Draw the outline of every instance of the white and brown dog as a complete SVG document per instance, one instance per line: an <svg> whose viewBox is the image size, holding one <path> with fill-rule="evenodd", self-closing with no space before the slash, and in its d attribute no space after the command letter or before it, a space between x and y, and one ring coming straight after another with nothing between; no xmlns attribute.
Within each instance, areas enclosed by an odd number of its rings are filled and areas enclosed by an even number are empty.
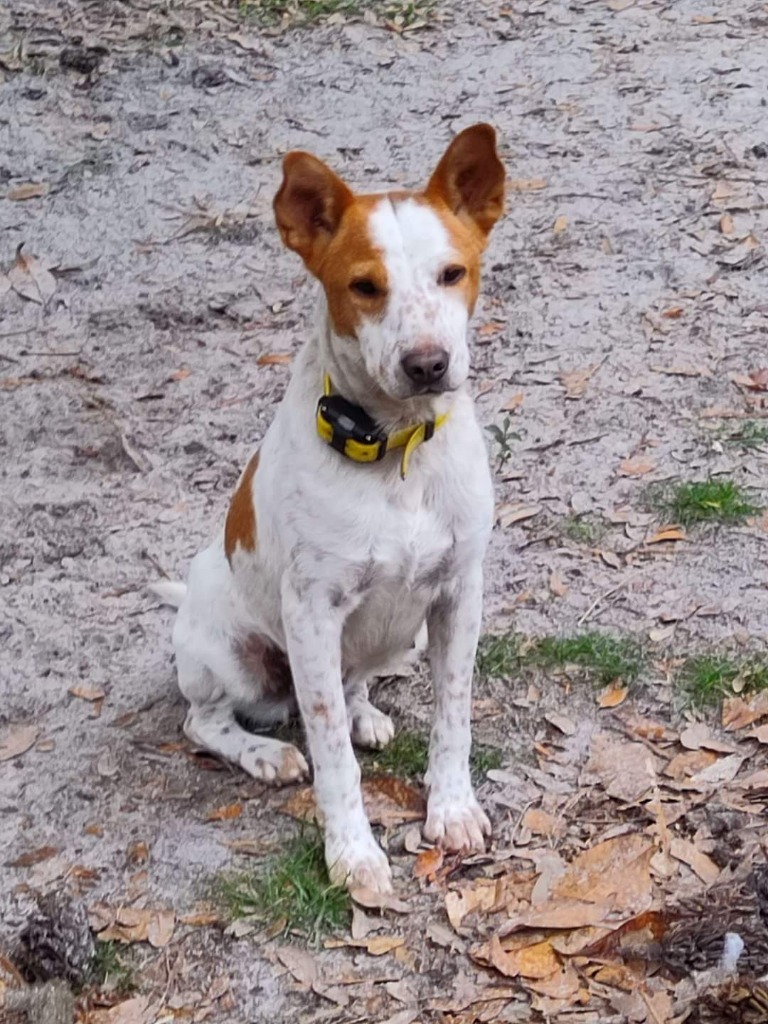
<svg viewBox="0 0 768 1024"><path fill-rule="evenodd" d="M503 211L504 175L491 126L479 123L454 138L423 191L357 195L322 162L303 151L288 154L274 208L283 243L299 254L321 285L315 332L303 349L273 423L239 480L222 532L192 562L188 584L158 584L155 592L180 608L173 632L180 688L190 705L184 728L188 737L260 779L278 782L298 781L309 769L295 746L242 729L235 714L267 725L286 719L298 704L306 733L331 880L385 891L391 888L390 867L366 820L353 744L380 748L393 737L392 721L368 701L367 683L409 650L425 621L436 705L429 747L427 837L451 850L482 850L491 825L474 797L469 772L471 686L482 604L482 562L492 524L492 486L485 446L466 387L469 365L468 324L478 293L481 258L490 230Z"/></svg>

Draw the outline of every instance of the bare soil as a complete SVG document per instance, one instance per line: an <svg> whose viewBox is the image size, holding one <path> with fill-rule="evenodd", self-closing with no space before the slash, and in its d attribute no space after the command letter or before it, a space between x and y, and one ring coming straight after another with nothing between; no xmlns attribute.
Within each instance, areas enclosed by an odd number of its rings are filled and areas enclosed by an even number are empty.
<svg viewBox="0 0 768 1024"><path fill-rule="evenodd" d="M268 844L293 824L276 810L283 797L192 752L179 733L184 709L174 683L168 611L157 608L144 586L161 572L178 578L220 522L241 466L264 434L291 368L266 356L295 354L310 330L313 289L294 256L282 250L270 213L283 153L306 148L327 160L361 190L420 184L456 129L481 119L496 125L511 179L508 212L490 243L475 344L473 386L483 423L512 419L513 455L497 478L501 519L487 561L487 627L540 635L600 628L631 634L652 647L655 667L632 698L638 711L676 722L680 712L667 668L679 651L760 647L768 629L768 519L692 533L684 541L647 543L661 525L642 497L648 483L728 474L767 503L766 448L744 449L726 440L746 420L768 423L768 397L754 373L768 364L765 238L768 227L768 11L763 2L444 2L427 29L402 33L365 18L268 33L219 4L8 0L0 14L0 259L7 272L19 247L52 270L56 289L45 304L0 287L0 639L0 725L39 729L35 744L0 770L0 844L5 862L50 845L57 852L36 865L1 869L2 939L12 951L36 892L68 888L85 901L171 907L178 916L198 913L218 872L250 864L228 844L241 838ZM411 879L412 862L391 834L401 893L411 898L406 957L375 959L354 950L323 952L323 971L358 972L347 1007L295 989L269 942L237 941L215 926L179 926L171 947L143 954L142 990L167 1007L202 1007L211 1021L384 1020L411 1008L419 1021L447 1020L428 1001L476 972L463 955L424 940L428 920L444 920L441 893ZM574 766L585 761L598 712L592 691L545 680L537 702L522 681L479 685L476 736L502 746L506 765L534 764L546 709L568 712L585 742L568 746ZM377 697L405 727L429 720L428 684L420 676L380 684ZM520 816L512 782L484 783L499 849L509 845ZM576 516L592 516L605 530L595 544L568 539L567 524ZM494 1020L539 1019L516 997ZM211 810L239 801L246 810L237 820L206 821ZM14 199L14 189L39 182L43 196ZM131 859L137 842L148 847L146 864Z"/></svg>

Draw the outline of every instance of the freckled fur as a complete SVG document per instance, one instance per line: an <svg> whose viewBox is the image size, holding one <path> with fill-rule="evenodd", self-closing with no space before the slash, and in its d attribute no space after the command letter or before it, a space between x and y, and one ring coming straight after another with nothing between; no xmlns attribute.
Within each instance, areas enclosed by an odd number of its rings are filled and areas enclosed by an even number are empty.
<svg viewBox="0 0 768 1024"><path fill-rule="evenodd" d="M322 162L304 153L288 154L274 209L280 233L320 282L315 332L301 352L284 399L263 442L257 469L253 459L238 484L223 531L192 562L187 590L173 629L180 688L191 705L185 724L187 735L266 781L291 782L308 773L306 761L294 746L243 731L234 713L268 724L284 719L297 700L313 764L315 793L326 836L326 858L332 880L386 891L391 885L388 861L371 833L362 802L359 767L351 743L383 747L393 735L392 721L369 703L367 681L407 654L426 620L436 703L429 758L426 836L451 849L480 850L490 825L472 793L468 764L471 681L482 603L482 559L492 524L493 496L485 446L465 384L469 366L467 326L477 296L481 256L489 230L501 212L503 170L496 155L492 128L480 125L457 135L423 192L358 196ZM315 408L325 372L340 393L362 405L386 429L451 412L446 425L415 451L407 478L402 480L397 452L365 467L346 460L316 437ZM431 345L450 353L447 394L416 396L400 365L404 353ZM467 267L466 277L454 288L439 284L443 269L455 263ZM372 280L382 292L378 297L357 296L348 286L357 276Z"/></svg>

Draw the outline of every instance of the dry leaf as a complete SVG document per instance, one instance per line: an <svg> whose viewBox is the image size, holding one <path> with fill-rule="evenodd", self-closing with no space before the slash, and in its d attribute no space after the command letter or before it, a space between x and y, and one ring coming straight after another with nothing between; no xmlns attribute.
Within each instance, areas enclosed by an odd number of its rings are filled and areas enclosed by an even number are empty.
<svg viewBox="0 0 768 1024"><path fill-rule="evenodd" d="M694 775L687 784L690 788L699 789L708 789L733 780L738 772L745 758L739 755L732 755L718 759L718 761Z"/></svg>
<svg viewBox="0 0 768 1024"><path fill-rule="evenodd" d="M29 199L41 197L46 195L49 189L48 183L24 183L10 189L6 195L6 199L14 201L24 201Z"/></svg>
<svg viewBox="0 0 768 1024"><path fill-rule="evenodd" d="M716 881L720 874L720 869L711 858L697 848L694 843L684 839L675 837L671 840L669 850L672 857L689 865L696 874L709 886Z"/></svg>
<svg viewBox="0 0 768 1024"><path fill-rule="evenodd" d="M92 702L102 700L105 696L105 691L99 688L92 688L76 686L69 688L68 692L73 696L88 702Z"/></svg>
<svg viewBox="0 0 768 1024"><path fill-rule="evenodd" d="M524 398L524 392L517 392L500 407L501 411L513 412L523 404Z"/></svg>
<svg viewBox="0 0 768 1024"><path fill-rule="evenodd" d="M682 316L684 311L682 307L676 306L678 307L672 307L662 312L661 317L667 319L678 319Z"/></svg>
<svg viewBox="0 0 768 1024"><path fill-rule="evenodd" d="M23 754L33 746L39 734L39 727L29 725L13 728L0 739L0 762L10 760Z"/></svg>
<svg viewBox="0 0 768 1024"><path fill-rule="evenodd" d="M300 984L310 989L318 979L318 963L316 957L307 951L293 946L277 947L276 954L282 964Z"/></svg>
<svg viewBox="0 0 768 1024"><path fill-rule="evenodd" d="M692 776L713 764L719 759L713 751L695 750L678 754L664 767L663 774L679 781Z"/></svg>
<svg viewBox="0 0 768 1024"><path fill-rule="evenodd" d="M547 978L559 971L561 967L561 961L548 940L541 942L510 952L504 950L498 937L493 935L489 944L490 960L492 965L506 977L521 977L536 979Z"/></svg>
<svg viewBox="0 0 768 1024"><path fill-rule="evenodd" d="M622 568L621 560L615 552L603 549L598 549L597 553L603 562L610 567L617 570Z"/></svg>
<svg viewBox="0 0 768 1024"><path fill-rule="evenodd" d="M426 802L423 795L412 786L393 776L381 774L367 777L362 781L363 800L369 820L374 824L379 824L390 827L411 821L423 820L426 814ZM280 807L281 811L299 820L310 821L317 819L317 809L313 788L307 785L299 789L290 796Z"/></svg>
<svg viewBox="0 0 768 1024"><path fill-rule="evenodd" d="M686 534L684 530L677 526L666 526L661 528L645 541L647 545L669 542L674 542L686 539Z"/></svg>
<svg viewBox="0 0 768 1024"><path fill-rule="evenodd" d="M390 952L405 945L405 938L402 936L375 936L361 941L361 945L373 956L379 956Z"/></svg>
<svg viewBox="0 0 768 1024"><path fill-rule="evenodd" d="M734 234L734 222L732 216L728 213L724 213L719 220L719 228L722 234L729 235Z"/></svg>
<svg viewBox="0 0 768 1024"><path fill-rule="evenodd" d="M577 400L583 397L589 381L599 367L600 363L595 363L586 367L567 372L559 373L558 379L565 389L567 399Z"/></svg>
<svg viewBox="0 0 768 1024"><path fill-rule="evenodd" d="M504 928L505 934L523 928L540 930L557 929L575 929L598 924L611 914L613 906L574 899L567 900L553 900L531 907L530 911L522 913L519 917L514 916Z"/></svg>
<svg viewBox="0 0 768 1024"><path fill-rule="evenodd" d="M621 12L629 8L635 4L635 0L607 0L607 4L608 8L615 12Z"/></svg>
<svg viewBox="0 0 768 1024"><path fill-rule="evenodd" d="M241 817L243 810L243 803L236 802L231 804L220 807L209 813L206 817L206 821L219 821L230 820Z"/></svg>
<svg viewBox="0 0 768 1024"><path fill-rule="evenodd" d="M575 734L577 730L577 726L572 719L558 712L546 712L544 716L547 721L566 736L571 736Z"/></svg>
<svg viewBox="0 0 768 1024"><path fill-rule="evenodd" d="M603 709L616 707L623 703L626 698L629 691L627 687L615 686L616 685L607 687L598 697L598 706Z"/></svg>
<svg viewBox="0 0 768 1024"><path fill-rule="evenodd" d="M569 588L556 571L553 571L550 576L549 581L550 590L555 597L561 598L567 595Z"/></svg>
<svg viewBox="0 0 768 1024"><path fill-rule="evenodd" d="M538 191L547 187L547 181L538 177L533 179L507 179L506 186L509 192L519 192Z"/></svg>
<svg viewBox="0 0 768 1024"><path fill-rule="evenodd" d="M566 869L565 873L552 883L552 896L566 898L599 903L611 903L616 911L639 913L647 908L651 898L652 884L650 873L650 862L655 852L655 845L647 837L634 833L628 833L605 841L577 856Z"/></svg>
<svg viewBox="0 0 768 1024"><path fill-rule="evenodd" d="M726 731L737 731L750 725L762 718L768 716L768 690L764 690L747 700L739 696L724 699L722 713L722 725Z"/></svg>
<svg viewBox="0 0 768 1024"><path fill-rule="evenodd" d="M126 858L129 863L134 866L140 866L147 863L149 856L149 850L146 842L142 841L136 841L129 845L126 852Z"/></svg>
<svg viewBox="0 0 768 1024"><path fill-rule="evenodd" d="M556 219L553 226L553 233L558 234L562 233L568 228L568 218L564 215L559 215Z"/></svg>
<svg viewBox="0 0 768 1024"><path fill-rule="evenodd" d="M139 996L118 1004L106 1010L96 1010L90 1013L88 1017L89 1024L149 1024L155 1017L155 1007L150 1005L149 997Z"/></svg>
<svg viewBox="0 0 768 1024"><path fill-rule="evenodd" d="M434 878L436 872L442 865L444 858L443 850L437 848L426 850L418 854L414 866L414 877L419 878Z"/></svg>
<svg viewBox="0 0 768 1024"><path fill-rule="evenodd" d="M476 910L488 911L498 902L498 890L495 882L488 879L480 879L474 886L465 888L460 891L452 891L447 893L445 899L446 911L449 921L454 929L458 931L464 918L470 913Z"/></svg>
<svg viewBox="0 0 768 1024"><path fill-rule="evenodd" d="M349 894L352 900L367 909L376 909L389 910L396 913L405 914L411 912L411 906L394 895L383 893L363 887L350 889Z"/></svg>
<svg viewBox="0 0 768 1024"><path fill-rule="evenodd" d="M6 866L16 868L32 866L45 861L56 855L60 850L52 846L45 846L38 849L21 855L14 860L6 863Z"/></svg>
<svg viewBox="0 0 768 1024"><path fill-rule="evenodd" d="M541 506L537 505L528 505L520 503L513 503L500 506L497 510L497 521L503 529L515 523L532 518L541 512Z"/></svg>
<svg viewBox="0 0 768 1024"><path fill-rule="evenodd" d="M270 354L262 354L257 360L257 365L261 366L274 365L284 365L292 362L293 356L287 353L274 353Z"/></svg>
<svg viewBox="0 0 768 1024"><path fill-rule="evenodd" d="M147 933L147 938L151 946L155 948L164 948L171 941L175 926L175 914L173 910L160 910L153 913L148 926Z"/></svg>
<svg viewBox="0 0 768 1024"><path fill-rule="evenodd" d="M652 372L659 373L670 376L678 376L694 378L697 377L712 377L712 372L706 367L697 366L682 364L677 364L666 366L656 364L652 364L650 368Z"/></svg>
<svg viewBox="0 0 768 1024"><path fill-rule="evenodd" d="M630 458L623 460L618 467L620 475L624 476L633 477L644 475L652 471L656 468L656 464L651 460L645 457L639 456L638 457Z"/></svg>
<svg viewBox="0 0 768 1024"><path fill-rule="evenodd" d="M40 260L32 256L26 256L23 252L23 242L17 248L15 261L7 275L13 289L24 298L44 306L56 291L56 280Z"/></svg>
<svg viewBox="0 0 768 1024"><path fill-rule="evenodd" d="M557 837L563 835L565 831L565 824L563 820L552 815L540 809L531 808L523 815L522 826L532 833L549 837Z"/></svg>
<svg viewBox="0 0 768 1024"><path fill-rule="evenodd" d="M642 799L656 783L656 772L653 754L641 743L620 740L599 732L593 741L591 755L584 770L585 776L593 776L600 781L610 797L629 803L634 803ZM621 765L621 770L617 772L617 765Z"/></svg>

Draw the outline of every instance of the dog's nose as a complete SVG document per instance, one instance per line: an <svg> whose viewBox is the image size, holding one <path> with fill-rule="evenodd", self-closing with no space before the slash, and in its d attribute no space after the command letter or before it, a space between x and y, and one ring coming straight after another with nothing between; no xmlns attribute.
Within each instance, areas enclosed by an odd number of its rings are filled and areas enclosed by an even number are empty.
<svg viewBox="0 0 768 1024"><path fill-rule="evenodd" d="M449 364L449 353L443 349L428 349L430 350L413 351L405 355L401 361L401 365L406 376L418 386L427 387L436 383L445 375Z"/></svg>

